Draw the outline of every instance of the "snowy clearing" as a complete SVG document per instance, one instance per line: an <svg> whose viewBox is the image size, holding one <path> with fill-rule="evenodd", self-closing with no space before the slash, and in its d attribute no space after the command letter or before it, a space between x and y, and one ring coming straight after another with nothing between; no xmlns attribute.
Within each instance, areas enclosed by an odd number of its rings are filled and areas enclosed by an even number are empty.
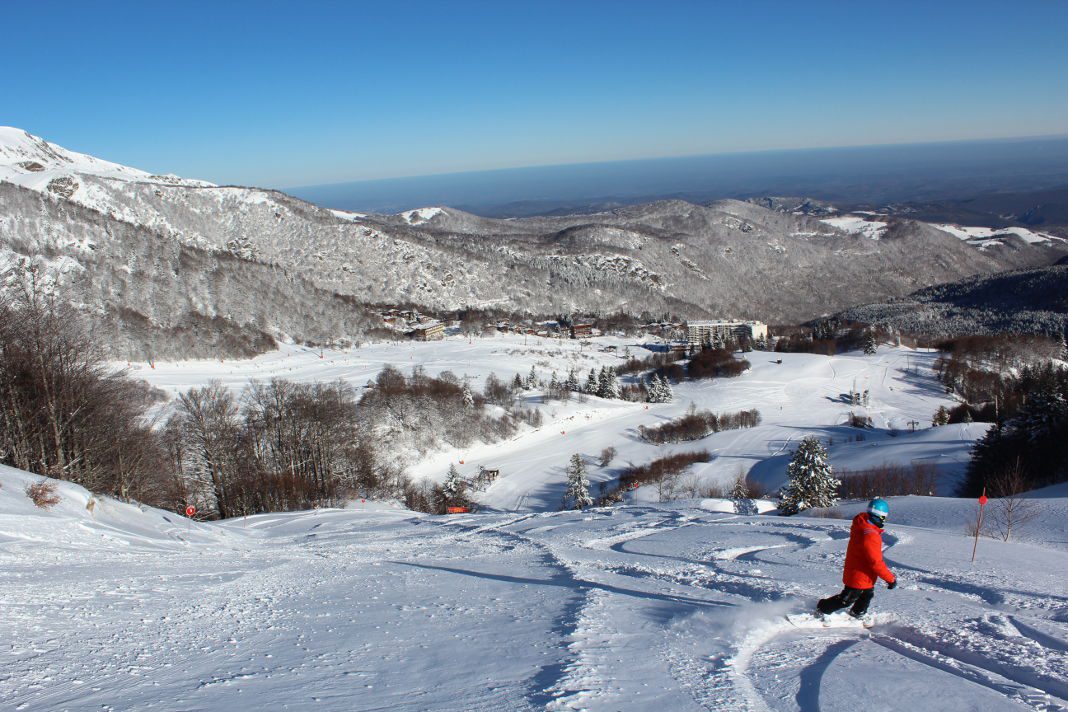
<svg viewBox="0 0 1068 712"><path fill-rule="evenodd" d="M959 532L889 525L886 558L902 581L896 591L877 590L872 629L849 626L798 628L783 618L838 590L849 520L741 516L680 507L637 506L564 513L491 514L431 517L379 505L259 516L217 524L195 524L173 514L101 500L88 512L89 495L72 484L58 483L61 502L51 512L34 508L22 491L36 476L0 467L0 671L0 708L26 711L81 710L790 710L870 710L1054 710L1068 706L1068 603L1062 579L1068 560L1064 536L1068 499L1050 494L1049 547L981 540L979 561L970 565L971 540ZM956 501L922 498L933 507ZM890 511L909 508L896 498Z"/></svg>
<svg viewBox="0 0 1068 712"><path fill-rule="evenodd" d="M1037 232L1021 227L995 228L962 226L947 224L932 224L933 227L953 235L964 241L983 246L1001 244L997 238L1017 237L1028 244L1046 244L1056 241L1063 241L1062 239L1045 233Z"/></svg>
<svg viewBox="0 0 1068 712"><path fill-rule="evenodd" d="M854 215L821 219L822 222L848 233L861 235L874 240L879 240L887 228L886 222Z"/></svg>

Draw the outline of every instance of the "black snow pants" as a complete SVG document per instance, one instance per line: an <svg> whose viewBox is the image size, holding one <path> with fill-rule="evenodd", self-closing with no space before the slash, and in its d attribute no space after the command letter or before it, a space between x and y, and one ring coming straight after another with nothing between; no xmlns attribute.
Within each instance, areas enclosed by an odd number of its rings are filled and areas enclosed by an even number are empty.
<svg viewBox="0 0 1068 712"><path fill-rule="evenodd" d="M874 588L861 589L845 587L839 594L819 601L817 607L822 614L829 614L847 607L852 606L850 613L855 616L861 616L866 612L874 595Z"/></svg>

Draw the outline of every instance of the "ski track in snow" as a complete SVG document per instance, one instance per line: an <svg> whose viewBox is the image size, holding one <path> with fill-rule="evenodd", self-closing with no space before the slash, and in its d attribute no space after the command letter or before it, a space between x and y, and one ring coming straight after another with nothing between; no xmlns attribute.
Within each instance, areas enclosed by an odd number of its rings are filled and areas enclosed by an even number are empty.
<svg viewBox="0 0 1068 712"><path fill-rule="evenodd" d="M727 481L747 462L760 482L780 477L792 444L809 432L833 439L832 462L854 468L947 455L946 472L960 471L958 458L983 431L981 424L888 435L884 431L933 412L944 394L906 369L932 355L884 348L875 357L784 355L781 366L762 353L749 354L754 370L735 380L679 384L675 403L644 407L599 399L546 406L546 425L504 442L432 453L414 465L415 475L441 475L450 463L500 465L502 477L481 496L484 513L432 518L372 502L347 509L271 514L209 525L105 500L87 513L85 490L61 482L62 504L49 513L33 509L22 493L31 476L0 466L0 707L21 710L636 710L855 710L857 698L870 701L866 709L929 709L934 689L941 709L1068 710L1068 599L1063 582L1068 490L1042 500L1044 537L1022 544L982 539L976 564L962 524L974 515L974 503L951 499L895 497L885 556L902 581L896 591L877 590L874 627L799 628L784 619L838 591L853 504L838 508L845 519L740 515L714 511L720 500L652 504L649 488L628 495L630 505L582 512L547 512L560 501L562 467L572 451L591 456L610 444L620 448L612 467L590 469L593 481L607 479L617 468L678 450L639 442L636 426L680 415L693 403L721 412L759 406L765 419L757 429L719 433L681 448L708 447L717 459L694 470L707 480ZM148 379L172 394L215 376L237 389L251 376L326 380L341 376L360 386L385 363L413 363L416 352L432 367L479 379L494 370L507 380L560 350L584 369L620 356L567 344L535 347L517 356L518 341L364 347L326 357L295 346L250 362L157 364ZM867 412L881 429L860 442L838 424L850 408L841 395L855 385L873 397Z"/></svg>
<svg viewBox="0 0 1068 712"><path fill-rule="evenodd" d="M1060 616L1068 607L1055 576L1028 580L1022 572L1035 556L1048 557L1051 571L1068 559L1062 551L1010 546L989 553L999 564L964 577L965 556L946 562L947 541L965 545L964 537L910 527L886 537L902 586L875 595L875 627L799 630L782 617L837 591L848 521L797 518L773 519L652 505L580 512L467 515L438 519L394 510L337 510L271 515L198 528L214 531L224 541L131 547L132 536L100 546L89 560L83 548L0 546L4 615L0 625L0 707L25 710L229 709L654 710L842 710L853 698L845 684L855 673L873 675L865 684L904 705L911 693L890 692L897 675L910 676L987 709L1055 710L1068 700L1068 626ZM927 562L942 557L944 573L928 573ZM872 669L891 671L884 682Z"/></svg>

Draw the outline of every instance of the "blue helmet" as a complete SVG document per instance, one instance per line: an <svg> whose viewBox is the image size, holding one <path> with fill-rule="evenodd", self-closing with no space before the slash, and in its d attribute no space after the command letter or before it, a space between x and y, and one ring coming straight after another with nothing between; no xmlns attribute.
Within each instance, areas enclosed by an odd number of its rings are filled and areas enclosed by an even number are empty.
<svg viewBox="0 0 1068 712"><path fill-rule="evenodd" d="M880 498L874 498L868 503L867 511L869 515L869 519L878 526L882 526L889 514L889 506L887 502Z"/></svg>

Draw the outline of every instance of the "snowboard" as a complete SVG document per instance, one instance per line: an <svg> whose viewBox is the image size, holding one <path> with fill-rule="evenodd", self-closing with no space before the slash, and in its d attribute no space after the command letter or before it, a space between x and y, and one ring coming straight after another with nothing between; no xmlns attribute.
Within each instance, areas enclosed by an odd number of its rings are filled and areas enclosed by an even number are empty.
<svg viewBox="0 0 1068 712"><path fill-rule="evenodd" d="M870 617L863 619L856 619L844 613L836 613L820 617L810 613L787 614L785 617L786 621L797 628L806 629L835 628L862 628L869 629L873 627L876 622Z"/></svg>

